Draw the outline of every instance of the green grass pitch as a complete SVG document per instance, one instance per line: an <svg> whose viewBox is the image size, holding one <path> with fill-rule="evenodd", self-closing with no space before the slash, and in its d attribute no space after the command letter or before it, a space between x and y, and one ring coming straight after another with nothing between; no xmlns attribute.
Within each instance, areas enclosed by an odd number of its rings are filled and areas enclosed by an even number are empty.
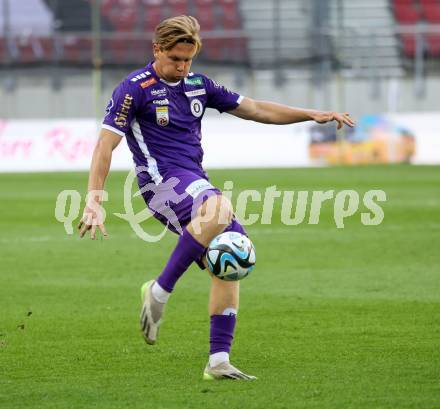
<svg viewBox="0 0 440 409"><path fill-rule="evenodd" d="M250 277L243 280L237 330L231 358L238 367L260 378L255 382L205 382L201 379L208 352L208 275L194 266L183 276L170 300L157 346L146 346L138 329L141 283L159 274L177 238L169 232L160 243L145 243L136 237L127 223L111 214L123 211L123 173L111 173L107 184L110 200L106 205L109 239L93 241L68 235L54 216L55 198L62 189L75 189L85 194L87 173L35 174L30 175L0 174L0 409L65 408L150 408L154 409L213 408L269 408L370 409L389 408L440 409L440 167L381 166L344 168L210 171L211 180L221 188L225 180L234 180L234 194L243 188L261 190L275 184L281 190L357 190L384 189L388 201L381 204L386 217L381 225L365 227L360 223L360 211L346 221L346 229L337 229L333 220L333 202L324 202L319 225L286 226L280 223L280 205L277 200L272 224L247 227L257 249L257 267ZM158 233L161 224L153 220L145 223L145 230ZM249 210L262 209L257 202Z"/></svg>

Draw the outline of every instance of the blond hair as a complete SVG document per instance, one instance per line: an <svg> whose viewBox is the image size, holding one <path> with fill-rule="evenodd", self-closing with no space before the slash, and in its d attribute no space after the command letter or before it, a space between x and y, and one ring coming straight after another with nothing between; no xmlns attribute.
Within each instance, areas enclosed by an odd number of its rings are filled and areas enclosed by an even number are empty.
<svg viewBox="0 0 440 409"><path fill-rule="evenodd" d="M200 51L202 44L199 34L200 26L197 20L191 16L182 15L175 17L169 18L161 22L155 29L155 34L153 42L159 45L164 50L169 50L174 47L178 43L185 43L194 44L196 47L196 54Z"/></svg>

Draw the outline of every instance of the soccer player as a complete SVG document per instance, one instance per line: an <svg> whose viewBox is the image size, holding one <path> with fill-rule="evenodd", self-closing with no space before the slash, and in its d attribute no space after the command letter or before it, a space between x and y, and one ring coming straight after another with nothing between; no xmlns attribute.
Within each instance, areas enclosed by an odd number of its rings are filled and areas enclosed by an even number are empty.
<svg viewBox="0 0 440 409"><path fill-rule="evenodd" d="M91 238L95 239L97 228L107 237L100 208L105 180L109 170L113 150L124 137L132 153L137 170L138 183L147 206L154 212L154 216L179 236L176 246L162 272L153 280L146 282L142 287L141 331L147 343L152 345L156 342L165 306L178 280L194 261L203 269L206 264L204 253L211 240L223 231L246 232L235 218L231 204L210 182L202 167L203 151L201 145L201 121L206 108L213 108L247 120L270 124L289 124L311 120L321 123L336 121L339 129L345 124L353 127L353 122L347 113L327 112L296 108L270 102L253 100L228 90L205 75L190 72L192 61L202 47L197 19L189 16L180 16L165 20L156 27L153 43L154 61L127 76L116 88L108 105L99 138L93 154L88 185L89 192L95 192L89 199L78 227L81 238L90 230ZM229 353L233 339L239 302L239 281L224 281L212 276L209 303L210 325L210 356L203 375L204 379L235 379L252 380L256 377L243 373L229 363Z"/></svg>

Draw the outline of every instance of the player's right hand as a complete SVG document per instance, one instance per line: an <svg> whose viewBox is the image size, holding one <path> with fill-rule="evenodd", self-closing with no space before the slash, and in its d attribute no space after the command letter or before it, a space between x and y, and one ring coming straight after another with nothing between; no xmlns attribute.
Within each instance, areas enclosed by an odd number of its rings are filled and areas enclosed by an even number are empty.
<svg viewBox="0 0 440 409"><path fill-rule="evenodd" d="M84 210L83 215L78 225L79 234L82 239L88 230L92 231L90 237L93 241L96 237L96 231L98 227L104 237L108 236L107 232L104 225L105 216L105 212L102 206L97 202L93 200L93 203L87 204Z"/></svg>

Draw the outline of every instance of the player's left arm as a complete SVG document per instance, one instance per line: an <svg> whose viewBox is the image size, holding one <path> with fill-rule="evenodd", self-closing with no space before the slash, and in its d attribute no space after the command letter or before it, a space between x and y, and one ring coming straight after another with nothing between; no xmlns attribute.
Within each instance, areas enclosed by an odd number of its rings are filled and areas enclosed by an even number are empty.
<svg viewBox="0 0 440 409"><path fill-rule="evenodd" d="M244 97L239 106L233 110L228 111L228 113L243 119L269 124L276 124L283 125L312 120L321 124L333 121L338 122L337 129L339 129L345 124L350 126L354 126L354 122L348 113L340 113L332 111L323 111L308 109L298 108L272 102L256 100L250 98Z"/></svg>

